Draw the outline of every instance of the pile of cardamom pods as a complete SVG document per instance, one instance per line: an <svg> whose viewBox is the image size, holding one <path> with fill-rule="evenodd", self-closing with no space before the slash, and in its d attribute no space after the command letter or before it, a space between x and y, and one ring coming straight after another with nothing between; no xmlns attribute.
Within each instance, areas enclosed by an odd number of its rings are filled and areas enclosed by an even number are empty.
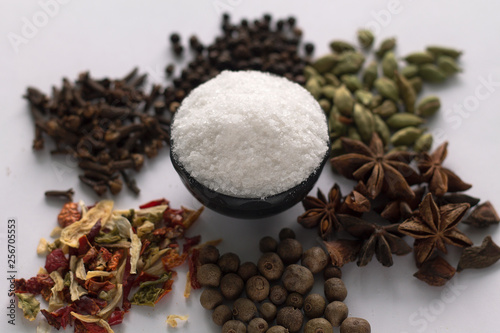
<svg viewBox="0 0 500 333"><path fill-rule="evenodd" d="M369 143L373 133L377 133L387 148L399 150L413 150L417 152L427 151L431 148L433 139L423 126L425 118L433 116L440 109L440 101L437 96L431 95L418 98L424 82L434 84L443 82L449 77L461 71L457 61L462 52L445 47L429 46L425 51L415 52L399 58L395 55L396 39L390 38L383 40L378 49L370 52L374 41L374 35L369 30L359 30L357 39L361 45L360 49L345 41L334 40L330 43L331 53L322 56L303 69L306 80L305 87L318 101L328 117L332 157L345 154L340 138L345 137ZM363 67L365 60L371 56L375 59Z"/></svg>

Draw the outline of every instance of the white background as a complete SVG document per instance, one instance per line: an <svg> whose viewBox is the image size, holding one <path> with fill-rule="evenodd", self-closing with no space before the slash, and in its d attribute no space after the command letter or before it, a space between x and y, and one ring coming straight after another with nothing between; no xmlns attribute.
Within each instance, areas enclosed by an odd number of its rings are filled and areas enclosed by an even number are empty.
<svg viewBox="0 0 500 333"><path fill-rule="evenodd" d="M0 99L1 103L0 216L0 327L2 332L35 332L36 323L24 321L19 310L15 327L7 325L6 242L6 224L9 217L18 218L17 241L18 277L32 277L44 262L35 252L40 236L47 237L55 224L61 202L45 200L44 190L75 188L76 198L91 203L96 199L91 191L79 183L72 161L64 158L52 159L47 151L32 152L33 124L26 103L21 97L29 84L49 93L51 85L60 85L62 76L73 80L82 70L89 70L94 77L121 77L136 65L148 72L151 82L164 83L163 69L172 59L167 37L173 31L179 31L185 40L195 32L205 44L212 41L219 32L221 10L231 12L234 18L256 18L269 11L275 17L298 16L298 25L304 29L304 39L316 43L316 56L328 51L328 42L336 37L355 42L355 30L368 24L377 31L378 40L397 35L399 56L422 49L428 44L444 44L465 50L461 63L465 71L442 86L426 89L423 94L434 93L441 97L443 110L427 125L434 134L440 132L436 144L449 139L450 145L446 165L475 186L467 193L490 201L500 209L500 196L498 179L500 108L500 47L498 42L500 2L490 1L260 1L252 0L162 1L67 1L59 6L58 12L15 50L8 38L9 32L22 36L23 19L31 21L42 9L37 1L2 0L0 6ZM351 264L342 269L349 294L346 300L351 315L365 318L371 322L373 332L498 332L498 314L500 310L500 265L481 270L470 270L460 273L445 287L431 287L412 277L415 270L412 255L395 258L394 267L384 268L375 260L363 269ZM296 217L304 211L299 204L288 211L275 217L250 221L231 219L206 210L189 235L202 234L204 240L224 238L219 250L237 252L244 261L258 259L258 240L265 235L276 236L284 225L293 228L307 248L316 243L316 231L304 230L296 222ZM165 327L165 320L168 314L189 314L189 321L176 331L181 332L218 332L219 328L211 322L211 314L199 305L199 291L186 300L182 297L186 267L180 273L173 290L155 309L135 307L115 332L163 332L177 330ZM148 162L136 179L142 190L138 198L125 189L115 199L117 208L130 208L152 199L167 197L174 206L199 207L199 203L189 195L173 170L165 148L160 156ZM317 185L326 192L335 181L339 182L345 195L353 183L334 176L326 167ZM470 230L471 239L477 244L489 233L500 244L497 226L483 230ZM456 265L459 252L450 248L449 261ZM478 88L484 80L497 82L494 86ZM479 90L488 96L480 100L475 97ZM454 105L463 107L462 113L453 110ZM315 290L321 292L319 282Z"/></svg>

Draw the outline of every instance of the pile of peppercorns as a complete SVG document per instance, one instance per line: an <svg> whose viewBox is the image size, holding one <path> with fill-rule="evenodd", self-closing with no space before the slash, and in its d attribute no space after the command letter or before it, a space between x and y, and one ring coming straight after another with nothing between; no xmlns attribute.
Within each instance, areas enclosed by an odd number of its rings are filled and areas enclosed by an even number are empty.
<svg viewBox="0 0 500 333"><path fill-rule="evenodd" d="M212 245L207 245L200 249L199 261L200 265L197 271L197 279L204 289L200 297L201 305L208 310L213 310L212 316L214 323L222 327L222 333L275 333L298 332L302 330L306 333L333 333L333 327L340 327L340 333L369 333L371 329L369 323L364 319L348 316L348 306L343 302L347 295L347 290L341 278L342 274L340 269L331 265L329 257L321 247L313 247L304 252L302 245L295 237L293 230L284 227L279 234L279 241L269 236L263 237L258 244L262 254L257 263L247 262L240 264L240 258L235 253L227 253L220 255L218 249ZM314 293L309 294L314 284L314 275L322 273L324 279L324 296Z"/></svg>

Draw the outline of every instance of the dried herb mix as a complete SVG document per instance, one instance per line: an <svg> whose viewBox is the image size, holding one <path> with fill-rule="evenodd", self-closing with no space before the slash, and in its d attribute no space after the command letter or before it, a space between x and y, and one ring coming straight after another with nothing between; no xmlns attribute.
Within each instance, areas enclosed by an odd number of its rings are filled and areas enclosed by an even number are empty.
<svg viewBox="0 0 500 333"><path fill-rule="evenodd" d="M186 237L185 233L200 215L202 209L195 211L186 208L178 209L170 208L168 200L162 199L142 205L140 209L114 210L112 201L104 200L91 207L82 203L78 205L79 217L64 222L60 235L53 243L41 242L36 252L46 255L46 263L36 276L29 279L16 279L15 284L15 292L26 318L33 320L40 311L49 324L57 329L73 325L78 332L112 331L110 327L121 323L133 305L154 306L172 290L174 269L187 261L192 262L198 251L197 246L200 241L200 236ZM219 301L214 301L213 291L207 291L204 303L207 308L214 308ZM187 290L199 288L194 270L190 269ZM39 294L48 304L48 308L40 309L40 303L36 298ZM61 211L67 210L68 202ZM181 249L179 241L185 242Z"/></svg>

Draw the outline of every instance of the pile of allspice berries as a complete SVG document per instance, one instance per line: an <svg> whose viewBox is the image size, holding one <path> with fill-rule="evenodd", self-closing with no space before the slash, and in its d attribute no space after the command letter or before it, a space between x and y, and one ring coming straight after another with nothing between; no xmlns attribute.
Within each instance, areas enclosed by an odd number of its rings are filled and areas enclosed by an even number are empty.
<svg viewBox="0 0 500 333"><path fill-rule="evenodd" d="M238 255L229 252L221 255L215 246L207 245L200 249L197 279L204 289L200 297L201 305L206 309L211 310L214 323L222 327L222 333L292 333L296 332L315 333L333 333L333 327L340 327L340 333L369 333L371 329L369 323L362 318L348 317L348 308L344 301L347 296L347 290L341 278L342 274L340 269L331 265L329 257L321 247L313 247L305 251L292 230L284 227L279 234L279 241L269 236L263 237L258 244L262 254L256 264L251 262L240 263ZM324 277L324 295L311 292L317 275Z"/></svg>
<svg viewBox="0 0 500 333"><path fill-rule="evenodd" d="M331 53L319 57L303 70L306 81L305 87L317 100L327 115L331 142L331 156L338 156L344 153L340 138L344 137L369 143L373 133L377 133L387 148L399 150L413 150L417 152L427 151L431 148L433 140L432 135L426 132L425 119L435 114L441 106L439 97L432 95L417 98L422 91L423 83L436 84L444 82L451 76L461 71L457 61L463 52L447 47L429 46L424 50L411 53L403 57L397 57L395 53L396 39L390 38L383 40L377 49L370 52L375 38L369 30L358 30L358 39L361 49L343 40L335 40L330 43ZM368 65L364 63L370 58Z"/></svg>

